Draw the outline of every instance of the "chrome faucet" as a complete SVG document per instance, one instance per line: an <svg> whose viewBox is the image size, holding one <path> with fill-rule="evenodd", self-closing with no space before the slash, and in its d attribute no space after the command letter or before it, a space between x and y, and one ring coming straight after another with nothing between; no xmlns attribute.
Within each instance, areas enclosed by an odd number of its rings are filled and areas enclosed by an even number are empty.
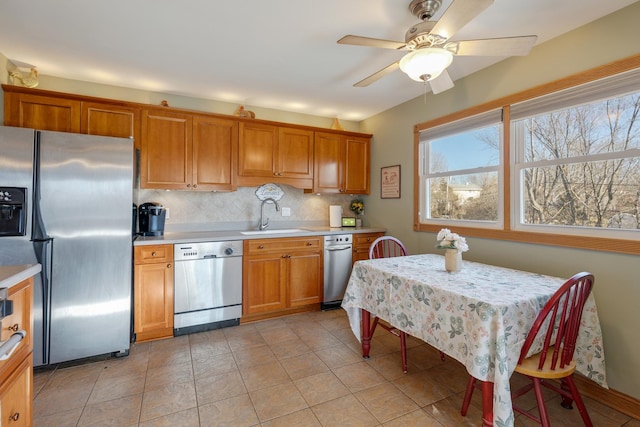
<svg viewBox="0 0 640 427"><path fill-rule="evenodd" d="M266 219L265 223L263 219L264 217L264 206L266 202L271 202L276 205L275 206L276 211L280 211L280 207L278 203L275 199L271 198L267 198L262 201L261 208L260 220L258 228L261 231L265 230L268 227L269 223L269 218Z"/></svg>

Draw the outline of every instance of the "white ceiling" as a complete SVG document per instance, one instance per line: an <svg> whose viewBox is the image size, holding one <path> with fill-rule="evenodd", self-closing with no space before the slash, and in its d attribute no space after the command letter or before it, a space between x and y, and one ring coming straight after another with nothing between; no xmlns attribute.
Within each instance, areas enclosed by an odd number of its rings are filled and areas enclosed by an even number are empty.
<svg viewBox="0 0 640 427"><path fill-rule="evenodd" d="M5 0L0 3L0 52L11 60L35 65L41 74L73 79L203 98L351 120L361 120L418 96L424 92L424 86L398 71L365 88L354 88L354 83L401 58L404 53L399 51L336 44L339 38L347 34L403 41L405 31L419 20L408 11L409 0L121 0L96 1L75 0ZM538 34L538 44L627 6L637 0L495 0L492 5L456 34L453 40ZM454 81L499 61L504 58L456 57L449 71ZM452 0L443 0L443 6L434 18L438 19Z"/></svg>

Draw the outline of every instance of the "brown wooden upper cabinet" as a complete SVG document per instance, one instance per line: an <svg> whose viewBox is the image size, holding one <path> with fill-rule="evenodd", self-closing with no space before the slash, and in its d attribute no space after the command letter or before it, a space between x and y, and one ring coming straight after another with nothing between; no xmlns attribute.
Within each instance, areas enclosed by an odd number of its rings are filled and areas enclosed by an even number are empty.
<svg viewBox="0 0 640 427"><path fill-rule="evenodd" d="M81 125L80 132L84 134L116 137L127 138L133 137L135 148L140 149L140 108L94 102L82 102L81 109Z"/></svg>
<svg viewBox="0 0 640 427"><path fill-rule="evenodd" d="M332 133L315 132L314 167L314 181L313 192L324 193L369 194L370 190L370 139Z"/></svg>
<svg viewBox="0 0 640 427"><path fill-rule="evenodd" d="M238 122L231 119L224 119L202 116L195 116L193 120L193 178L195 186L200 190L231 191L237 189L235 166L238 155Z"/></svg>
<svg viewBox="0 0 640 427"><path fill-rule="evenodd" d="M237 156L236 152L238 133L237 122L231 119L222 119L178 113L156 109L144 109L142 114L141 162L140 183L141 188L177 189L188 190L226 191L235 190L234 173L234 160Z"/></svg>
<svg viewBox="0 0 640 427"><path fill-rule="evenodd" d="M40 130L44 130L64 132L72 132L76 133L80 132L81 101L75 100L8 91L5 87L5 125L9 126L31 128Z"/></svg>
<svg viewBox="0 0 640 427"><path fill-rule="evenodd" d="M40 91L43 95L25 92L33 90L3 84L5 95L5 125L55 131L127 138L133 137L136 148L140 148L140 108L120 101L109 101L101 102L99 98L92 98Z"/></svg>
<svg viewBox="0 0 640 427"><path fill-rule="evenodd" d="M239 130L238 185L259 185L269 182L288 184L300 188L312 188L314 131L291 127L275 126L259 123L241 122Z"/></svg>
<svg viewBox="0 0 640 427"><path fill-rule="evenodd" d="M135 148L140 150L140 188L218 191L233 191L239 186L259 186L270 182L289 185L303 189L307 192L357 194L370 194L370 135L347 132L337 132L304 126L196 112L137 103L27 88L3 84L5 103L5 125L19 127L117 137L134 137Z"/></svg>

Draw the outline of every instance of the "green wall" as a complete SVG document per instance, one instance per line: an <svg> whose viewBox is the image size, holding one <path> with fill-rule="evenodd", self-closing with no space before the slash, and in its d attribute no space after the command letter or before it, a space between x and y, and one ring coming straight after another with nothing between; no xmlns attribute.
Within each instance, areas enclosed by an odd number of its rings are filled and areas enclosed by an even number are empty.
<svg viewBox="0 0 640 427"><path fill-rule="evenodd" d="M407 246L410 253L435 253L435 234L413 231L413 126L441 116L505 96L601 65L640 53L640 26L636 25L640 17L640 3L635 3L627 8L538 46L527 57L511 58L456 82L454 88L438 95L421 95L420 85L416 86L417 98L361 122L361 131L374 134L372 143L371 194L365 199L367 218L371 223L385 225L389 233L401 239ZM624 255L588 250L577 250L558 247L469 238L470 251L464 254L465 259L565 277L584 270L593 272L596 278L595 295L603 331L608 382L611 388L640 399L640 334L636 325L640 324L640 311L637 306L640 301L640 260L638 255ZM401 199L380 199L380 167L401 164Z"/></svg>

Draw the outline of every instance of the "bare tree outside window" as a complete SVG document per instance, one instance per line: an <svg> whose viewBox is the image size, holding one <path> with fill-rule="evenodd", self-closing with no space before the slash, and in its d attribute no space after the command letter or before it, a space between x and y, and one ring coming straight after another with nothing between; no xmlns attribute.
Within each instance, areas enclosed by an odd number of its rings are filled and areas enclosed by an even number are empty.
<svg viewBox="0 0 640 427"><path fill-rule="evenodd" d="M523 163L522 174L523 186L522 202L523 223L528 224L638 229L640 222L640 158L637 150L640 146L640 125L638 121L640 110L640 93L616 98L531 117L516 122L514 126L521 126Z"/></svg>

